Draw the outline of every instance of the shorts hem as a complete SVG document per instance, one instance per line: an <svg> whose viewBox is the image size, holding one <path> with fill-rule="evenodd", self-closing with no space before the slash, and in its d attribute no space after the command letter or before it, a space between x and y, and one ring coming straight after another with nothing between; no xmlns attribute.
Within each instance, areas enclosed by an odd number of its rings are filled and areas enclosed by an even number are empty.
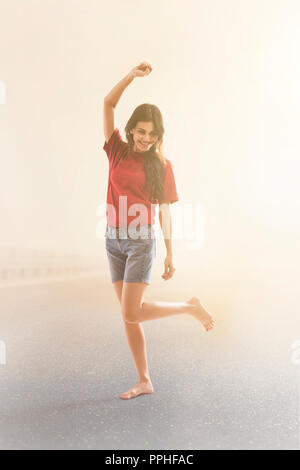
<svg viewBox="0 0 300 470"><path fill-rule="evenodd" d="M129 283L144 283L150 285L150 281L146 280L124 280L124 282Z"/></svg>

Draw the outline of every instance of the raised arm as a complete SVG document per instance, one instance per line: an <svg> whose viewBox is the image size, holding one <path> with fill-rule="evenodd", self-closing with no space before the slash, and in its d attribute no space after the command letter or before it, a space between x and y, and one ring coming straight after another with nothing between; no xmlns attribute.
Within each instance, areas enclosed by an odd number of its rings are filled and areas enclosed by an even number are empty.
<svg viewBox="0 0 300 470"><path fill-rule="evenodd" d="M147 62L143 62L132 69L126 76L121 79L109 93L105 96L103 106L103 116L104 134L106 142L108 142L115 129L114 116L114 110L123 92L128 85L133 81L135 77L148 75L152 70L151 65Z"/></svg>

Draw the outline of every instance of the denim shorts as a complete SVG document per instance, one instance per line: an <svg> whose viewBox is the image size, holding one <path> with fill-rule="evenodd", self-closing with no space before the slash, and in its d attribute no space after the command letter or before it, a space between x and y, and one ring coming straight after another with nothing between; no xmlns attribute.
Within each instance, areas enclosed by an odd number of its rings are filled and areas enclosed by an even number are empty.
<svg viewBox="0 0 300 470"><path fill-rule="evenodd" d="M156 253L156 241L154 227L151 225L141 226L141 229L133 232L128 228L117 228L106 226L105 237L105 243L112 283L121 280L125 282L138 282L150 284L151 273Z"/></svg>

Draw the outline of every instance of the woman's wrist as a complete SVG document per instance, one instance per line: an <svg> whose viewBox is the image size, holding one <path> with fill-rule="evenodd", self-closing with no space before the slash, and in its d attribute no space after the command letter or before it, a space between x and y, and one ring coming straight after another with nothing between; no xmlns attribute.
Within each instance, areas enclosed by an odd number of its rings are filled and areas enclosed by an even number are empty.
<svg viewBox="0 0 300 470"><path fill-rule="evenodd" d="M127 75L127 76L130 81L130 82L134 80L135 76L134 72L131 70Z"/></svg>

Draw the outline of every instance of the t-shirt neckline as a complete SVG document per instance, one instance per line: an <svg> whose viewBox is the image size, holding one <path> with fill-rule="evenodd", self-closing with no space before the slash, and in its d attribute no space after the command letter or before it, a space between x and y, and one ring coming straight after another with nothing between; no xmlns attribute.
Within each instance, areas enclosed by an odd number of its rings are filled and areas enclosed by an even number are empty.
<svg viewBox="0 0 300 470"><path fill-rule="evenodd" d="M132 149L130 149L129 152L130 153L134 155L135 156L140 157L144 157L144 154L148 152L147 151L145 152L137 152Z"/></svg>

